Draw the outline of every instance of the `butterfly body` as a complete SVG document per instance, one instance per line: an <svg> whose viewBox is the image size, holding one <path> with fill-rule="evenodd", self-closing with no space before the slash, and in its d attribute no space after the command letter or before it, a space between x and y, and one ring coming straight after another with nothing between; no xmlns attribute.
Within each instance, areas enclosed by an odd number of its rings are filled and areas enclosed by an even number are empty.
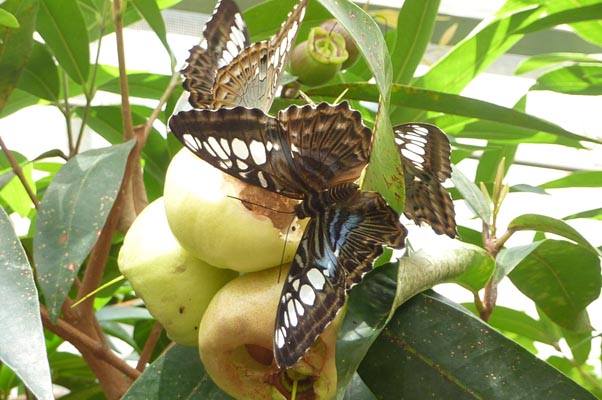
<svg viewBox="0 0 602 400"><path fill-rule="evenodd" d="M282 290L275 324L274 353L277 364L288 368L297 362L344 305L347 291L361 280L365 273L369 272L375 259L383 252L383 246L401 249L407 232L394 212L379 193L360 190L355 183L368 161L371 148L371 131L363 125L360 113L351 109L347 102L334 105L322 103L315 106L292 106L272 117L259 110L240 107L211 110L195 110L178 113L170 121L171 130L191 151L217 168L249 184L301 201L295 208L297 217L309 219Z"/></svg>

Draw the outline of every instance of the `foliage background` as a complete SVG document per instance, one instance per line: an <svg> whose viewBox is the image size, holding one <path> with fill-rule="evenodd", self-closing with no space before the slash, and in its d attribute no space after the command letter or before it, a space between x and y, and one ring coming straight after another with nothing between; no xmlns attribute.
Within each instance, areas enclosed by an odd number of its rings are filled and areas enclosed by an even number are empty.
<svg viewBox="0 0 602 400"><path fill-rule="evenodd" d="M364 186L378 190L399 210L404 202L398 160L392 145L390 126L407 121L434 122L452 137L454 164L473 156L479 160L475 176L467 178L460 167L454 171L452 194L470 208L478 220L459 220L461 245L446 250L422 249L393 264L382 266L351 294L349 310L338 341L339 393L354 398L421 398L428 394L438 398L556 398L561 399L602 397L599 354L591 346L599 342L599 326L591 326L586 307L600 296L600 253L585 236L570 226L572 219L601 219L602 208L586 209L560 219L538 214L515 215L510 223L501 225L497 218L507 199L527 193L554 194L554 188L599 187L602 183L600 171L576 171L536 187L522 184L504 185L504 177L513 164L519 146L554 144L560 154L601 143L590 131L580 134L524 113L528 95L541 90L592 96L602 94L600 56L574 53L539 54L522 63L517 73L537 71L537 81L511 109L459 95L468 84L525 37L567 23L578 39L602 46L602 2L591 0L545 2L512 0L465 36L421 76L415 74L433 33L440 1L409 0L388 15L392 24L377 26L369 16L346 1L312 0L300 37L332 13L355 35L366 59L321 88L306 88L311 98L333 100L343 91L371 124L376 114L358 101L380 102L373 159ZM113 283L75 309L69 305L119 275L115 261L125 230L147 202L161 196L168 161L179 147L170 137L165 138L165 124L180 94L179 76L160 10L174 5L177 0L131 0L123 4L101 0L9 0L0 5L0 118L31 106L55 108L63 117L67 152L53 142L38 156L29 160L2 143L0 202L5 212L0 215L0 298L5 306L0 311L0 398L7 398L13 389L52 399L50 381L70 391L66 398L119 398L129 388L125 398L161 398L161 392L199 398L226 398L205 376L195 350L176 346L159 356L169 343L126 282ZM172 75L127 70L121 26L144 18L166 49L158 58L171 65ZM293 1L271 0L244 12L253 41L273 34ZM496 305L497 284L509 281L536 304L538 317ZM474 294L474 305L467 305L491 325L431 291L417 294L439 283L452 281ZM120 68L100 64L97 49L116 42ZM82 145L91 130L113 146L81 153ZM28 231L17 237L8 217L31 221ZM533 357L544 345L550 349L546 364ZM354 320L367 323L364 335L355 335ZM186 377L176 389L168 385L173 376ZM128 352L114 351L117 342L129 345ZM65 340L75 346L79 354L65 351ZM277 102L274 109L289 103Z"/></svg>

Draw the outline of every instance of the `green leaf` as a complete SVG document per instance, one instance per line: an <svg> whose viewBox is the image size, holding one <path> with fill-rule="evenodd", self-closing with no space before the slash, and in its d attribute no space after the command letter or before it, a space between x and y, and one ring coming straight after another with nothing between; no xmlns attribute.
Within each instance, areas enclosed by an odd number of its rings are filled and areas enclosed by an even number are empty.
<svg viewBox="0 0 602 400"><path fill-rule="evenodd" d="M543 189L561 188L580 187L602 187L602 171L576 171L565 177L544 183L545 184L538 185Z"/></svg>
<svg viewBox="0 0 602 400"><path fill-rule="evenodd" d="M543 10L533 7L507 15L503 15L493 19L489 24L481 24L470 34L453 47L450 51L429 69L425 74L413 81L412 86L454 94L460 93L472 80L521 39L523 35L515 34L517 30L533 21L538 19ZM393 121L421 121L425 115L425 111L408 110L395 105L391 109Z"/></svg>
<svg viewBox="0 0 602 400"><path fill-rule="evenodd" d="M107 306L100 309L96 314L98 321L122 321L127 320L129 321L143 319L151 319L153 318L150 314L146 308L137 307L111 306Z"/></svg>
<svg viewBox="0 0 602 400"><path fill-rule="evenodd" d="M164 183L164 178L170 159L166 146L166 139L162 137L160 133L154 129L152 129L142 150L142 154L144 161L144 179L150 200L156 198L162 195L162 190ZM88 125L95 131L112 144L117 144L123 141L122 115L120 106L97 106L91 108L88 120ZM147 122L146 115L141 113L146 112L150 113L149 109L145 109L137 107L133 107L132 117L134 125L141 125ZM81 109L77 109L76 114L81 115Z"/></svg>
<svg viewBox="0 0 602 400"><path fill-rule="evenodd" d="M573 355L573 359L578 365L582 365L586 363L589 357L591 350L591 345L592 337L590 332L574 332L563 330L563 334L571 351Z"/></svg>
<svg viewBox="0 0 602 400"><path fill-rule="evenodd" d="M13 14L9 12L4 9L0 8L0 26L3 26L9 28L18 28L21 26L20 25L17 19Z"/></svg>
<svg viewBox="0 0 602 400"><path fill-rule="evenodd" d="M496 257L496 269L493 276L494 282L500 283L504 277L505 277L520 263L536 249L542 242L534 242L529 244L502 249Z"/></svg>
<svg viewBox="0 0 602 400"><path fill-rule="evenodd" d="M579 7L578 5L574 5L573 7L566 10L550 14L543 17L518 30L518 33L530 33L555 27L559 25L592 20L597 20L602 13L602 4L598 3Z"/></svg>
<svg viewBox="0 0 602 400"><path fill-rule="evenodd" d="M516 266L509 276L516 287L528 297L532 299L553 321L562 327L574 331L585 331L591 329L584 315L585 307L599 297L601 284L600 273L600 260L597 255L583 247L570 242L547 239L543 241L526 257Z"/></svg>
<svg viewBox="0 0 602 400"><path fill-rule="evenodd" d="M170 57L172 64L175 64L175 60L167 39L167 34L164 22L158 5L155 0L132 0L132 4L148 24L155 33L163 45Z"/></svg>
<svg viewBox="0 0 602 400"><path fill-rule="evenodd" d="M77 0L65 0L61 1L51 0L40 0L40 8L37 23L37 30L43 38L45 42L53 52L60 65L71 78L80 85L85 84L88 77L90 62L89 45L86 25L79 7Z"/></svg>
<svg viewBox="0 0 602 400"><path fill-rule="evenodd" d="M0 118L3 118L16 112L26 107L37 104L43 102L36 96L34 96L17 88L15 88L5 104L3 109L0 112Z"/></svg>
<svg viewBox="0 0 602 400"><path fill-rule="evenodd" d="M563 218L565 220L575 219L582 218L588 218L598 220L602 220L602 208L596 208L598 209L594 209L581 212L570 215Z"/></svg>
<svg viewBox="0 0 602 400"><path fill-rule="evenodd" d="M487 322L495 328L507 333L512 333L529 339L533 341L547 344L552 346L557 345L555 338L549 335L547 331L541 322L529 316L523 311L496 305ZM476 308L473 304L461 304L476 314Z"/></svg>
<svg viewBox="0 0 602 400"><path fill-rule="evenodd" d="M403 181L403 172L400 157L394 145L391 123L389 119L389 100L392 77L392 69L391 62L387 47L380 29L373 19L364 11L350 1L320 0L320 2L341 24L349 33L357 44L373 75L380 94L377 119L375 123L372 154L371 161L366 171L364 185L366 189L378 191L397 211L402 210L405 198L405 193Z"/></svg>
<svg viewBox="0 0 602 400"><path fill-rule="evenodd" d="M462 274L456 277L453 281L474 293L476 293L485 286L495 269L495 262L485 249L475 246L470 246L467 244L463 246L468 250L466 253L469 257L465 261L467 268Z"/></svg>
<svg viewBox="0 0 602 400"><path fill-rule="evenodd" d="M508 225L508 229L514 231L530 230L547 232L562 236L568 239L572 240L590 250L595 254L599 252L577 231L565 222L548 216L535 214L524 214L512 220Z"/></svg>
<svg viewBox="0 0 602 400"><path fill-rule="evenodd" d="M4 209L0 208L0 304L0 320L4 321L3 326L0 330L0 360L12 369L35 396L40 399L53 399L52 384L46 351L37 290L34 282L33 273L24 250L13 228L10 220Z"/></svg>
<svg viewBox="0 0 602 400"><path fill-rule="evenodd" d="M401 258L397 265L393 263L379 267L365 277L362 283L353 288L350 293L346 314L338 335L337 344L337 383L339 399L344 392L353 375L372 343L380 333L394 310L414 295L437 284L452 281L470 268L475 257L475 247L461 245L457 248L427 251L420 250L408 257Z"/></svg>
<svg viewBox="0 0 602 400"><path fill-rule="evenodd" d="M432 34L439 8L440 0L414 0L410 1L404 1L398 16L397 25L397 35L394 48L391 54L392 65L394 73L393 82L398 83L407 84L413 77L417 67L421 62Z"/></svg>
<svg viewBox="0 0 602 400"><path fill-rule="evenodd" d="M491 219L491 211L490 206L477 186L472 182L459 170L454 166L452 166L452 182L454 183L454 187L461 193L462 197L471 210L484 222L489 223Z"/></svg>
<svg viewBox="0 0 602 400"><path fill-rule="evenodd" d="M432 292L417 295L398 310L393 319L372 346L358 370L361 377L377 398L392 399L424 399L429 398L452 399L595 399L592 395L580 386L521 347L497 332L465 310Z"/></svg>
<svg viewBox="0 0 602 400"><path fill-rule="evenodd" d="M0 112L2 112L11 94L17 83L26 64L33 42L33 35L38 5L38 0L8 0L0 5L0 9L6 13L10 13L21 23L19 28L0 27L0 43L2 47L0 49Z"/></svg>
<svg viewBox="0 0 602 400"><path fill-rule="evenodd" d="M572 133L552 123L517 110L504 107L484 101L438 91L410 86L392 84L391 101L392 105L423 110L435 111L472 118L476 118L487 121L496 122L499 132L496 136L487 135L481 132L483 128L474 129L475 135L457 134L463 130L446 130L456 136L483 139L513 140L517 143L523 143L525 138L530 138L539 132L546 132L554 135L546 140L553 144L561 139L576 141L584 140L586 141L601 142L594 139ZM307 94L311 96L318 95L335 97L344 90L348 90L344 96L348 99L361 100L374 102L378 101L378 92L374 84L367 83L351 83L324 86L308 90ZM392 123L396 124L408 121L393 118ZM464 125L475 121L467 119L462 119ZM437 122L437 125L444 128L449 124ZM451 120L456 125L461 121ZM516 127L526 129L520 130ZM541 137L538 141L542 141ZM577 142L576 146L580 146Z"/></svg>
<svg viewBox="0 0 602 400"><path fill-rule="evenodd" d="M2 176L2 181L7 181L0 185L0 198L5 204L22 217L26 217L30 212L33 205L32 201L23 185L13 172L12 167L6 158L3 152L0 156L0 171L7 171ZM24 156L16 152L11 152L16 161L21 165L21 170L26 182L35 195L36 187L33 177L33 167Z"/></svg>
<svg viewBox="0 0 602 400"><path fill-rule="evenodd" d="M538 78L536 84L531 87L531 90L548 90L566 94L579 95L598 95L602 94L602 65L585 64L573 65L558 68L554 70L544 74Z"/></svg>
<svg viewBox="0 0 602 400"><path fill-rule="evenodd" d="M157 74L145 73L136 73L127 75L129 92L131 96L156 100L160 98L164 93L170 82L171 78L170 76ZM116 94L120 94L121 92L119 81L119 77L117 77L99 85L98 89Z"/></svg>
<svg viewBox="0 0 602 400"><path fill-rule="evenodd" d="M134 140L123 144L101 149L91 150L80 154L71 159L57 174L48 188L39 208L34 240L34 258L38 273L38 281L46 302L51 320L56 321L62 305L82 263L95 243L112 207L120 188L127 158L134 145Z"/></svg>
<svg viewBox="0 0 602 400"><path fill-rule="evenodd" d="M121 400L137 400L141 399L152 400L174 399L179 398L205 400L225 400L232 399L215 385L205 371L200 359L197 349L176 345L168 350L159 358L148 367L123 396Z"/></svg>
<svg viewBox="0 0 602 400"><path fill-rule="evenodd" d="M529 58L520 64L515 71L515 74L522 74L543 68L563 63L602 63L602 59L599 55L591 54L560 52L556 53L552 53L536 55Z"/></svg>
<svg viewBox="0 0 602 400"><path fill-rule="evenodd" d="M34 42L30 58L18 83L17 87L37 97L48 100L52 102L58 102L60 90L58 70L50 53L47 46L38 42Z"/></svg>
<svg viewBox="0 0 602 400"><path fill-rule="evenodd" d="M492 146L487 146L485 150L480 157L475 178L475 182L494 182L495 180L498 167L503 160L505 160L505 165L504 176L505 176L513 162L518 146L515 144L506 144L508 145Z"/></svg>

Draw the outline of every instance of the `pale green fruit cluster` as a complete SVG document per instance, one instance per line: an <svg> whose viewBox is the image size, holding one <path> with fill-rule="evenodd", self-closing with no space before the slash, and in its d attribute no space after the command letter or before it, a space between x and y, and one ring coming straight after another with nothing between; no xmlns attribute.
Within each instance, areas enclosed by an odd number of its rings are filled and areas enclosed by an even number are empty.
<svg viewBox="0 0 602 400"><path fill-rule="evenodd" d="M164 209L163 199L160 198L146 207L133 223L126 235L117 261L121 272L130 282L139 297L143 299L148 310L164 327L169 337L177 343L188 346L196 346L198 339L198 325L209 303L217 291L226 283L238 275L235 271L216 268L195 257L181 247L169 229Z"/></svg>
<svg viewBox="0 0 602 400"><path fill-rule="evenodd" d="M244 184L239 180L224 173L198 158L187 149L183 149L174 156L167 172L164 193L166 214L173 234L184 248L197 257L217 267L233 269L242 272L257 271L291 262L301 237L301 229L297 223L292 224L294 217L291 213L294 203L285 198L259 188ZM257 205L251 211L244 200Z"/></svg>

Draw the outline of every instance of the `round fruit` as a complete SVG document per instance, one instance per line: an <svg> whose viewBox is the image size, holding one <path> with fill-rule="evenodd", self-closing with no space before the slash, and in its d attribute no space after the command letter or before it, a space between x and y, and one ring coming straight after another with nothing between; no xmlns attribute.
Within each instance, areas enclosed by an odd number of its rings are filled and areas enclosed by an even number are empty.
<svg viewBox="0 0 602 400"><path fill-rule="evenodd" d="M269 270L246 274L231 281L218 292L209 305L199 327L199 351L205 369L215 383L225 392L238 399L270 399L282 396L289 399L294 376L298 381L297 398L331 399L336 392L337 378L335 360L336 339L343 312L331 323L299 362L289 370L280 370L275 366L273 354L273 339L275 315L287 269L278 267Z"/></svg>
<svg viewBox="0 0 602 400"><path fill-rule="evenodd" d="M359 49L351 36L347 30L335 19L329 19L318 25L325 30L330 32L334 32L340 34L344 38L345 44L345 48L348 54L347 59L342 63L341 69L347 69L351 67L358 59L360 55Z"/></svg>
<svg viewBox="0 0 602 400"><path fill-rule="evenodd" d="M347 59L347 54L343 37L339 34L334 32L329 32L319 27L315 27L310 32L308 39L296 46L291 54L290 63L290 72L296 76L301 83L311 86L316 86L324 83L333 78L339 71L343 62Z"/></svg>
<svg viewBox="0 0 602 400"><path fill-rule="evenodd" d="M180 246L171 233L165 216L163 199L161 198L147 206L134 222L128 231L118 257L118 264L121 272L130 282L139 297L143 299L148 310L164 327L169 337L178 344L195 347L198 342L198 325L211 299L222 286L238 275L236 272L224 269L218 269L194 257Z"/></svg>
<svg viewBox="0 0 602 400"><path fill-rule="evenodd" d="M243 182L222 172L197 157L187 149L183 149L173 157L167 172L164 191L165 209L170 228L181 245L192 254L214 266L244 272L257 271L292 261L301 236L301 227L294 220L293 208L295 201Z"/></svg>

